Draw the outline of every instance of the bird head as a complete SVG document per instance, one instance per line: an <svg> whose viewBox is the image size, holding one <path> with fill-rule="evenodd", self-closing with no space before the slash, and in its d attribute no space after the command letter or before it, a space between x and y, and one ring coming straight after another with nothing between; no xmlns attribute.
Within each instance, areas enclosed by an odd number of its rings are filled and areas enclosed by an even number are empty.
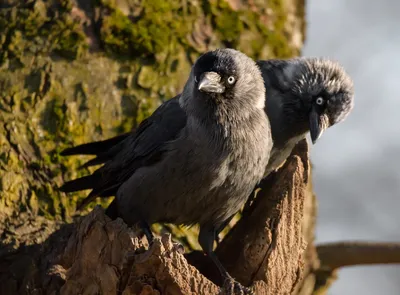
<svg viewBox="0 0 400 295"><path fill-rule="evenodd" d="M193 108L206 107L216 109L223 109L230 112L239 111L243 114L255 108L263 109L265 104L265 89L260 69L254 61L243 53L233 49L218 49L206 53L199 57L192 68L191 74L182 94L181 99L181 104L187 111Z"/></svg>
<svg viewBox="0 0 400 295"><path fill-rule="evenodd" d="M283 117L283 121L279 124L290 124L295 131L300 133L309 131L313 144L317 141L326 129L344 120L348 115L352 109L354 104L353 83L351 78L339 64L328 59L312 58L297 58L289 60L273 60L260 63L269 63L262 66L267 72L263 74L267 87L267 113L276 111L276 106L280 107ZM268 85L274 89L269 97ZM271 97L271 109L268 105ZM272 119L275 114L271 114Z"/></svg>

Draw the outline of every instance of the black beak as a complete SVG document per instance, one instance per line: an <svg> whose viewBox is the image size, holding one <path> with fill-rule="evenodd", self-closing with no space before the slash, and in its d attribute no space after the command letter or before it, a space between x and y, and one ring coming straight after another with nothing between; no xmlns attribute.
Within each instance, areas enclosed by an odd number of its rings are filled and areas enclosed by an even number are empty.
<svg viewBox="0 0 400 295"><path fill-rule="evenodd" d="M314 145L322 134L324 130L321 126L320 117L314 106L312 109L309 115L309 125L311 140Z"/></svg>
<svg viewBox="0 0 400 295"><path fill-rule="evenodd" d="M198 87L199 90L204 92L217 93L222 93L225 91L225 87L221 82L221 77L218 73L214 72L205 72L202 76L199 82Z"/></svg>

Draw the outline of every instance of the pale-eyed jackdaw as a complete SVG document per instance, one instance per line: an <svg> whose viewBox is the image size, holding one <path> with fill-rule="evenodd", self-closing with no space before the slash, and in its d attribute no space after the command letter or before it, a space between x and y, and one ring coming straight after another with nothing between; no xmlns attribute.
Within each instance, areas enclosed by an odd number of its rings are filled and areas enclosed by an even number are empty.
<svg viewBox="0 0 400 295"><path fill-rule="evenodd" d="M150 118L143 122L133 136L127 138L125 142L130 144L124 147L109 161L90 176L67 183L62 187L62 191L73 191L89 188L94 188L88 198L116 193L116 197L106 212L111 218L120 217L129 225L141 224L149 240L153 239L148 225L157 222L164 222L187 225L200 224L199 242L203 250L212 259L225 279L233 280L213 252L216 230L243 206L248 196L258 182L262 179L272 146L272 141L269 121L264 111L265 97L265 87L261 72L256 62L240 52L232 49L220 49L203 54L195 63L182 93L178 98L159 107Z"/></svg>
<svg viewBox="0 0 400 295"><path fill-rule="evenodd" d="M265 170L266 175L280 166L287 158L295 145L309 133L314 144L327 128L344 120L353 108L353 83L351 78L339 64L328 59L308 58L303 57L286 60L274 60L258 61L267 91L265 110L270 121L273 141L273 146L269 162ZM106 140L84 144L64 150L61 155L73 155L84 154L97 155L94 159L88 162L83 166L90 166L100 164L109 163L117 157L129 161L130 157L135 156L130 152L136 142L141 142L141 146L148 147L152 145L153 138L142 134L142 130L150 128L159 137L165 136L168 138L170 132L177 132L186 125L186 115L179 105L179 95L162 104L150 117L143 121L137 130L114 137ZM92 196L114 196L119 186L110 187L106 190L102 189L97 189L98 183L89 176L74 181L73 186L76 190L93 189ZM82 206L93 199L86 199ZM68 187L67 183L66 191L72 191ZM148 152L143 149L141 153ZM143 142L148 141L147 146Z"/></svg>
<svg viewBox="0 0 400 295"><path fill-rule="evenodd" d="M344 120L352 110L354 103L353 81L340 64L329 59L313 58L304 58L285 60L279 60L257 61L261 69L267 90L266 103L266 112L270 121L273 140L273 147L268 165L266 169L266 175L277 168L287 159L295 145L309 134L314 145L326 129Z"/></svg>
<svg viewBox="0 0 400 295"><path fill-rule="evenodd" d="M309 133L314 144L326 128L343 121L353 108L353 84L351 78L339 64L328 59L310 58L296 58L287 60L275 60L257 61L261 69L266 89L266 106L265 110L270 120L273 142L273 146L268 164L265 171L265 176L280 166L287 158L295 145ZM141 130L149 130L157 137L171 137L170 133L177 133L186 125L186 115L179 105L179 95L164 103L134 131L103 141L88 143L67 149L61 154L66 155L88 154L97 156L84 165L87 166L101 164L110 167L114 161L135 162L138 158L146 156L147 149L151 150L153 137L147 135ZM116 181L106 185L101 185L101 179L97 173L68 183L64 187L64 191L74 191L86 189L92 189L90 196L81 203L81 208L98 196L103 197L114 196L122 182ZM128 164L124 166L116 164L117 169L131 169ZM141 150L134 149L136 142L141 142ZM230 220L230 218L217 230L217 235Z"/></svg>

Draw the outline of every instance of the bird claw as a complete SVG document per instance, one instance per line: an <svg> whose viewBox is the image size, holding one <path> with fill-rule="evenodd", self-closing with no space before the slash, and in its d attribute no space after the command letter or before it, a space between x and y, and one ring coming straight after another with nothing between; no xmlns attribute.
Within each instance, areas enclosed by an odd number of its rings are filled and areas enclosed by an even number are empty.
<svg viewBox="0 0 400 295"><path fill-rule="evenodd" d="M181 243L177 242L175 242L173 247L175 251L176 250L179 253L183 255L185 253L185 249L183 245Z"/></svg>
<svg viewBox="0 0 400 295"><path fill-rule="evenodd" d="M236 281L231 277L227 277L224 282L223 287L223 294L236 295L253 295L255 294L253 290L240 284L240 283Z"/></svg>

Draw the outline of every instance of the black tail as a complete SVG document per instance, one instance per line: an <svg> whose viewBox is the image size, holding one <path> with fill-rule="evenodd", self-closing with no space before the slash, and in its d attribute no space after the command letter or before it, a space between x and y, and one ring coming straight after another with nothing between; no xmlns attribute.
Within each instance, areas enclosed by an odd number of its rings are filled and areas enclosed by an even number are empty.
<svg viewBox="0 0 400 295"><path fill-rule="evenodd" d="M103 152L99 152L94 159L90 160L81 166L80 168L85 168L91 166L102 164L103 164L115 157L122 149L124 146L124 141L127 137L123 138L118 142L116 141L115 145L110 147L106 150L103 150Z"/></svg>
<svg viewBox="0 0 400 295"><path fill-rule="evenodd" d="M103 153L119 143L129 136L130 133L126 133L122 134L106 140L93 142L80 145L63 150L60 154L63 156L78 155L98 155Z"/></svg>
<svg viewBox="0 0 400 295"><path fill-rule="evenodd" d="M107 161L111 159L113 157L110 155L106 155L104 156L98 156L93 159L88 161L78 168L79 169L87 168L88 167L103 164Z"/></svg>
<svg viewBox="0 0 400 295"><path fill-rule="evenodd" d="M86 176L80 178L69 181L63 184L59 189L60 191L68 193L77 191L89 189L93 189L97 184L98 186L99 179L98 175L94 174Z"/></svg>
<svg viewBox="0 0 400 295"><path fill-rule="evenodd" d="M92 201L97 197L107 197L115 195L120 185L119 183L110 186L110 185L104 182L102 169L100 168L90 175L69 181L63 184L59 189L59 190L67 193L90 189L92 190L88 196L77 205L77 210L80 210ZM82 154L89 155L95 155L97 156L80 167L81 168L105 163L114 157L120 151L123 146L123 141L132 133L127 133L102 141L93 142L81 145L64 150L61 154L65 156Z"/></svg>

